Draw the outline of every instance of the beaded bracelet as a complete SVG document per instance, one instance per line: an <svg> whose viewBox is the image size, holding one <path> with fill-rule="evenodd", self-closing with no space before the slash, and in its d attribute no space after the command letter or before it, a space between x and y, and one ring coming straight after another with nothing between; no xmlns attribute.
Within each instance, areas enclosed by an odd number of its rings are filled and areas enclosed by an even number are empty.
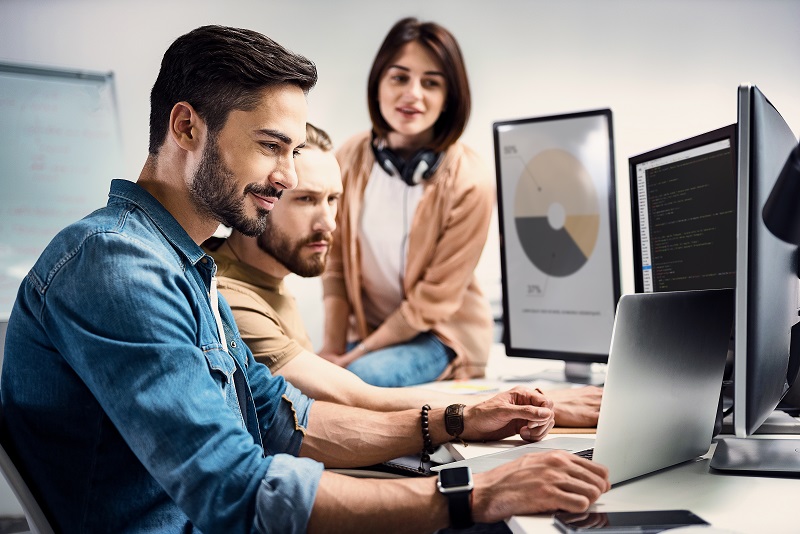
<svg viewBox="0 0 800 534"><path fill-rule="evenodd" d="M421 455L421 460L419 470L420 472L424 472L424 464L430 461L430 455L434 453L435 449L434 449L429 430L429 420L428 411L432 408L427 404L421 408L421 429L423 441L423 449Z"/></svg>

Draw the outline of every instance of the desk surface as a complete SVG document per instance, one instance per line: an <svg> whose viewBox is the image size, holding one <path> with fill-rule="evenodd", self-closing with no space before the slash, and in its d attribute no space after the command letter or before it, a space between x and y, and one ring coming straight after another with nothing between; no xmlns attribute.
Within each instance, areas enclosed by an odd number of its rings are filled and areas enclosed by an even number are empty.
<svg viewBox="0 0 800 534"><path fill-rule="evenodd" d="M599 499L591 509L598 511L631 511L657 509L689 509L722 531L741 534L786 533L800 533L800 483L799 479L724 475L710 472L708 465L715 446L713 444L708 454L698 459L617 485ZM557 533L550 514L534 516L515 516L507 522L514 534L529 533ZM473 443L466 447L455 443L450 445L453 456L467 458L494 452L510 443L499 442L492 444ZM517 438L508 441L517 445L522 441ZM770 436L786 438L791 436Z"/></svg>
<svg viewBox="0 0 800 534"><path fill-rule="evenodd" d="M663 509L689 509L710 523L715 531L741 534L786 533L800 533L800 479L794 478L740 476L718 474L709 470L709 462L716 444L712 444L708 453L701 458L617 485L599 499L591 509L599 511L613 511ZM563 369L564 362L506 357L502 345L495 345L487 369L487 380L477 384L488 384L510 373L523 374L552 369ZM507 521L513 533L555 533L559 531L552 525L552 515L516 516ZM473 443L466 447L455 443L448 445L455 458L468 458L496 451L500 448L522 443L518 437L501 442L486 444ZM792 439L798 436L764 436L758 438Z"/></svg>
<svg viewBox="0 0 800 534"><path fill-rule="evenodd" d="M417 387L449 393L468 394L476 394L489 393L511 388L519 384L524 384L533 387L539 387L544 390L580 386L580 384L572 384L565 382L565 362L561 360L552 360L518 357L510 357L506 355L504 345L499 342L492 345L486 368L486 378L466 380L451 380L432 382L417 385ZM604 376L606 364L591 364L591 369L594 374Z"/></svg>

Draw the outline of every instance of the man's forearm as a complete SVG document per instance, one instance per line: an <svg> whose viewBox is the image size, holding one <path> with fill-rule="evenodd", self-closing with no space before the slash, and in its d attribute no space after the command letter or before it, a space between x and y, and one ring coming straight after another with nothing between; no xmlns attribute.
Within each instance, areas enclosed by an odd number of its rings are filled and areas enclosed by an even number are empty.
<svg viewBox="0 0 800 534"><path fill-rule="evenodd" d="M324 299L324 307L325 311L323 349L327 351L331 351L337 354L344 354L346 347L348 323L350 312L350 307L347 301L341 298L333 296L326 296Z"/></svg>
<svg viewBox="0 0 800 534"><path fill-rule="evenodd" d="M419 410L425 403L434 408L444 408L451 404L458 403L472 405L488 399L490 395L465 395L451 394L418 387L390 388L379 387L368 384L352 373L308 351L303 351L274 372L283 376L306 395L317 400L380 411Z"/></svg>
<svg viewBox="0 0 800 534"><path fill-rule="evenodd" d="M423 478L387 480L355 478L324 472L321 478L307 532L328 532L332 530L344 532L375 532L386 531L402 533L432 532L447 526L449 522L446 499L436 491L436 478Z"/></svg>
<svg viewBox="0 0 800 534"><path fill-rule="evenodd" d="M299 454L323 462L327 467L350 467L365 466L420 452L423 447L420 409L391 412L379 412L318 401L312 405L306 434ZM434 446L451 440L444 427L444 409L438 408L429 410L429 432Z"/></svg>
<svg viewBox="0 0 800 534"><path fill-rule="evenodd" d="M412 386L399 388L380 388L380 397L375 402L381 405L372 409L385 410L420 409L425 403L434 408L445 408L452 404L474 405L489 399L493 395L477 394L463 394L447 393L421 387Z"/></svg>

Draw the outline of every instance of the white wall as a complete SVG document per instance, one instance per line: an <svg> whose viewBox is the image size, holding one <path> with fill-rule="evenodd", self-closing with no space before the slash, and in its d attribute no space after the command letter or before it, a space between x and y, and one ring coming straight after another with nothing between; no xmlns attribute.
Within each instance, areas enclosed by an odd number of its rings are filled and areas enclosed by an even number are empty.
<svg viewBox="0 0 800 534"><path fill-rule="evenodd" d="M629 156L736 121L736 86L742 82L757 83L798 133L800 129L800 2L791 0L513 0L491 2L468 0L409 0L391 3L368 0L271 1L267 0L190 1L0 0L0 60L91 70L111 70L115 72L128 178L136 179L147 152L149 93L165 49L176 37L200 25L211 23L248 27L263 32L289 48L310 57L318 66L321 81L309 96L311 120L328 131L337 143L369 125L365 99L366 76L375 53L389 26L407 14L441 22L455 34L463 48L474 94L474 111L464 139L493 167L491 123L498 120L611 107L614 121L623 292L633 291L627 161ZM318 280L293 280L293 285L313 338L318 343L322 319ZM499 299L499 255L496 225L478 270L487 290Z"/></svg>

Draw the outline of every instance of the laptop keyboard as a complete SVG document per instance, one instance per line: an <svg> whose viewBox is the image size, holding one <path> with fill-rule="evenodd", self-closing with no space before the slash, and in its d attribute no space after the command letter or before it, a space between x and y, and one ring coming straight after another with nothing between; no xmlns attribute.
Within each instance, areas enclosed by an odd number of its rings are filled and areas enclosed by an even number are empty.
<svg viewBox="0 0 800 534"><path fill-rule="evenodd" d="M594 448L591 448L583 450L572 453L588 460L592 460L593 456Z"/></svg>

